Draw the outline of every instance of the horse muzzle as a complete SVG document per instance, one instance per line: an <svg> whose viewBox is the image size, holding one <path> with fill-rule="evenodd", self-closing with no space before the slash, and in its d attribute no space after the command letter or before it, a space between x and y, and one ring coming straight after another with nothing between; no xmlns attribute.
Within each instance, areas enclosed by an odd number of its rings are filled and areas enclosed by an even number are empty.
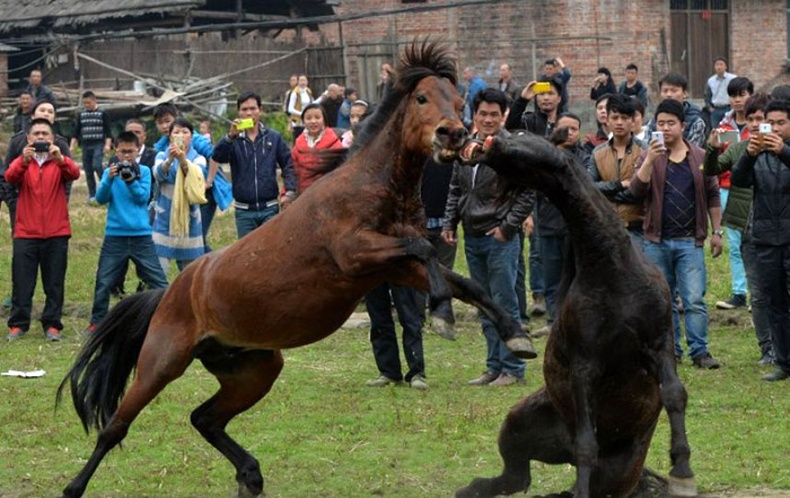
<svg viewBox="0 0 790 498"><path fill-rule="evenodd" d="M440 163L445 164L451 163L459 157L459 153L467 141L468 136L468 132L464 126L460 123L456 124L448 121L444 121L437 126L433 134L434 160Z"/></svg>

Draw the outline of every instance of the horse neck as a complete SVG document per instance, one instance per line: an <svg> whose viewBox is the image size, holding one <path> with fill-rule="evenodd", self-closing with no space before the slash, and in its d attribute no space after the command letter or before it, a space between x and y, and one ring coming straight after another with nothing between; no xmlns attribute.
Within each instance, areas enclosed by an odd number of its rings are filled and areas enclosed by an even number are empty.
<svg viewBox="0 0 790 498"><path fill-rule="evenodd" d="M392 130L403 130L403 116L398 112L370 144L359 151L357 155L362 158L361 166L379 182L386 183L389 192L400 198L411 199L419 195L422 174L428 155L422 152L410 150L405 147L404 132L396 133Z"/></svg>
<svg viewBox="0 0 790 498"><path fill-rule="evenodd" d="M557 182L553 188L544 192L546 196L560 211L566 223L569 238L573 246L578 268L598 268L611 265L615 261L628 257L627 252L630 248L630 239L622 228L622 222L610 203L597 190L584 171L566 164L555 177Z"/></svg>

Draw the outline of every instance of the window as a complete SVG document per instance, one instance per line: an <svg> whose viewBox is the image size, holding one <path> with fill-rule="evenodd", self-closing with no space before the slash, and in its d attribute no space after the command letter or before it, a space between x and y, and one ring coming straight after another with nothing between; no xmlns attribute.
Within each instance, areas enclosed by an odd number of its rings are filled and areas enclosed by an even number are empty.
<svg viewBox="0 0 790 498"><path fill-rule="evenodd" d="M729 11L729 4L728 0L671 0L670 5L670 10L675 11L692 11L696 12L705 11ZM790 6L790 1L787 2Z"/></svg>

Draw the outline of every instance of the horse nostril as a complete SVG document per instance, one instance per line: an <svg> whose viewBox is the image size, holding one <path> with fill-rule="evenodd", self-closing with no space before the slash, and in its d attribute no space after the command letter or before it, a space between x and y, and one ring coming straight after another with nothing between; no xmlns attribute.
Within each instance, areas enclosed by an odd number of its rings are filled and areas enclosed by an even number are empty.
<svg viewBox="0 0 790 498"><path fill-rule="evenodd" d="M452 139L457 142L459 142L465 140L468 134L468 131L463 127L458 127L453 130L452 135Z"/></svg>
<svg viewBox="0 0 790 498"><path fill-rule="evenodd" d="M450 132L446 126L441 126L436 128L435 133L438 137L442 137L445 138L450 136Z"/></svg>

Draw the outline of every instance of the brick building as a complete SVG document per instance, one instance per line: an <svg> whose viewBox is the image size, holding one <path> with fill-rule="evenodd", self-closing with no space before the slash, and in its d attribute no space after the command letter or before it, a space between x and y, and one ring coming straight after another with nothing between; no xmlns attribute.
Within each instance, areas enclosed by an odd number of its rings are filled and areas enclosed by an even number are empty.
<svg viewBox="0 0 790 498"><path fill-rule="evenodd" d="M345 48L345 61L349 84L358 88L363 96L373 96L381 62L392 61L397 49L417 36L429 35L443 37L456 49L460 67L472 65L488 84L496 84L499 64L511 63L517 81L523 83L531 80L541 71L543 60L560 55L573 73L570 89L572 108L584 108L589 102L589 89L598 67L609 67L618 82L622 79L625 65L632 61L639 66L641 79L655 92L658 79L671 68L689 76L692 96L701 98L706 79L712 72L712 58L725 55L730 61L731 72L750 77L760 87L778 74L788 54L788 3L780 0L623 0L504 0L488 4L379 16L343 22L341 28L329 25L322 29L327 40L337 39ZM406 7L448 3L444 0L343 0L335 9L338 14L367 12L376 13Z"/></svg>

